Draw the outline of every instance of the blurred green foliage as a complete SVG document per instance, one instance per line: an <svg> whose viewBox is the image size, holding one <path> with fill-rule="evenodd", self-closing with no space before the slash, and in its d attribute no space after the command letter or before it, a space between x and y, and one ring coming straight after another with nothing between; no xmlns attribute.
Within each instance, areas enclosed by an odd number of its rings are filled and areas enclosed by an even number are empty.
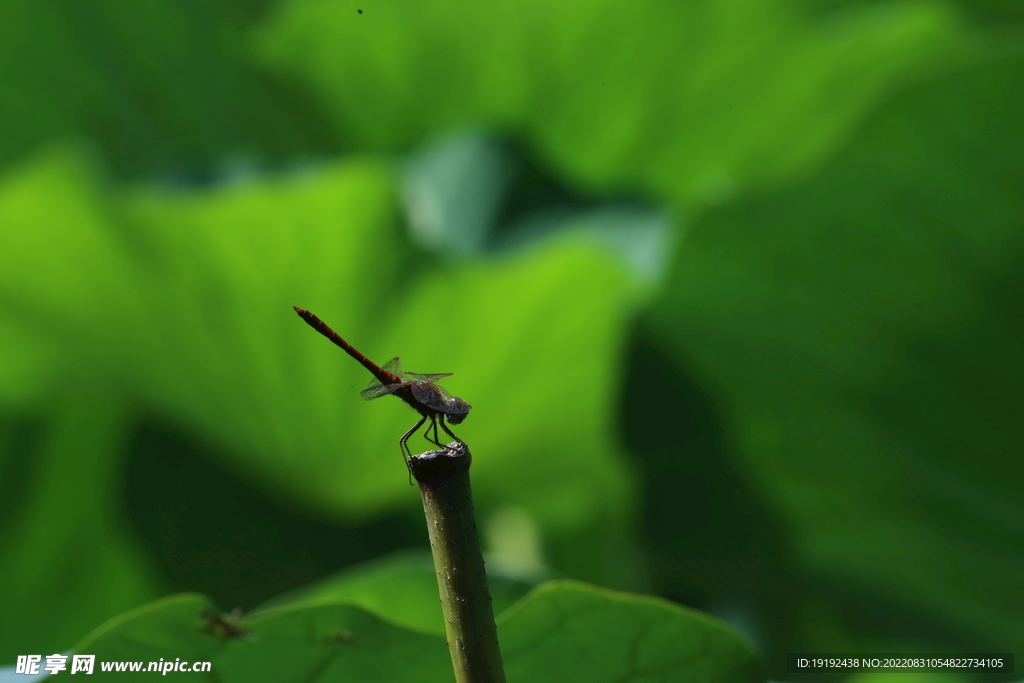
<svg viewBox="0 0 1024 683"><path fill-rule="evenodd" d="M189 175L220 163L224 155L254 153L278 161L337 150L338 140L319 122L316 109L297 92L253 66L246 51L246 28L262 9L257 0L161 0L141 4L119 0L36 2L29 0L9 0L0 9L0 77L5 93L0 102L0 122L5 133L0 143L0 165L8 165L58 135L85 135L105 150L104 160L117 174L132 177Z"/></svg>
<svg viewBox="0 0 1024 683"><path fill-rule="evenodd" d="M903 94L885 106L818 177L791 190L715 212L689 240L663 297L647 318L678 362L716 379L728 400L735 451L755 484L793 528L798 554L810 570L838 584L857 585L938 618L943 626L973 636L977 645L1009 649L1024 641L1024 575L1015 538L1024 519L1018 482L1024 471L1016 446L1024 400L1021 390L1024 291L1022 223L1024 196L1013 189L1022 179L1024 57L981 65ZM848 595L843 608L858 611Z"/></svg>
<svg viewBox="0 0 1024 683"><path fill-rule="evenodd" d="M399 355L414 372L455 372L445 385L475 406L459 434L472 444L481 518L522 520L484 535L493 549L517 548L565 575L616 588L653 592L726 618L760 645L776 678L781 655L798 648L1011 650L1023 642L1020 474L1022 246L1021 17L1016 5L996 2L696 1L408 4L390 0L12 1L0 7L0 430L0 657L65 650L101 621L174 590L201 590L225 607L252 606L376 555L425 543L394 441L414 420L398 402L360 402L366 372L305 327L289 306L308 307L376 361ZM374 592L353 578L379 565L320 584ZM535 231L538 209L570 211ZM422 224L423 215L461 217Z"/></svg>
<svg viewBox="0 0 1024 683"><path fill-rule="evenodd" d="M390 555L358 566L274 599L256 609L261 611L291 604L317 604L348 603L387 617L394 624L443 636L445 632L444 616L437 608L438 596L438 584L432 557L428 551L407 551ZM508 609L532 587L530 582L504 574L491 563L488 573L488 585L495 614L499 614Z"/></svg>
<svg viewBox="0 0 1024 683"><path fill-rule="evenodd" d="M594 192L632 190L682 202L716 201L748 187L780 182L819 160L837 144L894 80L902 79L957 43L955 24L947 5L925 2L889 4L810 25L794 5L763 0L674 2L649 0L627 6L613 0L516 3L483 6L452 0L423 5L382 0L361 16L356 1L282 3L263 33L265 59L283 73L294 73L311 83L321 95L339 133L375 148L401 149L435 130L482 121L525 133L546 163L569 184Z"/></svg>

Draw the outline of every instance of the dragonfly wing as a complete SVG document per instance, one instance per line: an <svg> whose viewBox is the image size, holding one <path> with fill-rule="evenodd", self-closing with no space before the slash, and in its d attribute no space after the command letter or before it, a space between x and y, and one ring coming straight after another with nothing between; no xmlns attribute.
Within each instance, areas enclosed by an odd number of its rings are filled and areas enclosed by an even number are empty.
<svg viewBox="0 0 1024 683"><path fill-rule="evenodd" d="M394 357L385 363L382 367L382 369L398 376L401 378L405 379L405 376L402 371L399 357Z"/></svg>
<svg viewBox="0 0 1024 683"><path fill-rule="evenodd" d="M401 388L404 384L398 383L386 385L376 382L376 386L372 385L360 393L361 398L365 400L372 400L392 393Z"/></svg>
<svg viewBox="0 0 1024 683"><path fill-rule="evenodd" d="M446 400L450 395L442 388L434 384L414 382L410 385L414 398L422 404L428 407L442 412L449 408L449 406Z"/></svg>
<svg viewBox="0 0 1024 683"><path fill-rule="evenodd" d="M451 376L453 373L423 374L417 373L405 372L404 376L409 379L423 381L432 382L445 377Z"/></svg>

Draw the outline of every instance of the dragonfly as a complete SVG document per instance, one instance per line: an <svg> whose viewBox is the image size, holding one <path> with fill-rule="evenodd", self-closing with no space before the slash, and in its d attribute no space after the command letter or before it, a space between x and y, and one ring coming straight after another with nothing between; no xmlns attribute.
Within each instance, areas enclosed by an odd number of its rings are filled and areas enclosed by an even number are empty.
<svg viewBox="0 0 1024 683"><path fill-rule="evenodd" d="M392 358L381 368L356 349L311 312L297 307L293 307L298 315L314 329L345 351L368 370L374 378L366 389L359 393L364 400L372 400L388 395L397 396L421 415L420 420L401 437L399 444L406 460L412 456L406 441L429 420L430 424L423 433L426 439L440 448L446 447L439 442L438 427L455 440L462 443L446 424L458 425L465 419L472 406L462 399L451 395L435 383L439 379L453 375L450 373L424 374L403 371L399 357ZM433 428L433 438L429 435Z"/></svg>

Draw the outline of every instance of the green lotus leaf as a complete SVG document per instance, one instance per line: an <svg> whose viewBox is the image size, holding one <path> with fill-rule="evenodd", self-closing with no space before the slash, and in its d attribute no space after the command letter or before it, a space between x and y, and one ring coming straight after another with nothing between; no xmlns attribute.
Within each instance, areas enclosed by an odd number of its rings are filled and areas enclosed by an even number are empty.
<svg viewBox="0 0 1024 683"><path fill-rule="evenodd" d="M164 674L146 671L151 661L162 667L164 662L210 662L211 674L224 683L256 680L337 682L369 680L443 682L453 678L445 638L399 627L361 609L343 604L298 604L269 610L246 617L219 614L202 595L176 595L112 619L76 645L75 653L96 655L95 673L104 676L103 666L112 662L139 662L143 672L134 675L144 681ZM658 599L613 592L574 582L551 582L536 589L511 608L498 620L507 677L510 682L585 680L597 683L624 680L671 682L698 681L739 683L763 681L761 666L749 645L728 627L704 615Z"/></svg>

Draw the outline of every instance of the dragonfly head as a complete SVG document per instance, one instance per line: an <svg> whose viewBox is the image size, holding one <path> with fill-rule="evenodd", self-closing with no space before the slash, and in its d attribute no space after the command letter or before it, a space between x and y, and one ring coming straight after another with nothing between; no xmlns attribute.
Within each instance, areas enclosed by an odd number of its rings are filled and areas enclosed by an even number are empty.
<svg viewBox="0 0 1024 683"><path fill-rule="evenodd" d="M450 424L456 425L461 423L468 414L471 408L470 404L458 397L452 397L448 408L445 412L445 417Z"/></svg>

